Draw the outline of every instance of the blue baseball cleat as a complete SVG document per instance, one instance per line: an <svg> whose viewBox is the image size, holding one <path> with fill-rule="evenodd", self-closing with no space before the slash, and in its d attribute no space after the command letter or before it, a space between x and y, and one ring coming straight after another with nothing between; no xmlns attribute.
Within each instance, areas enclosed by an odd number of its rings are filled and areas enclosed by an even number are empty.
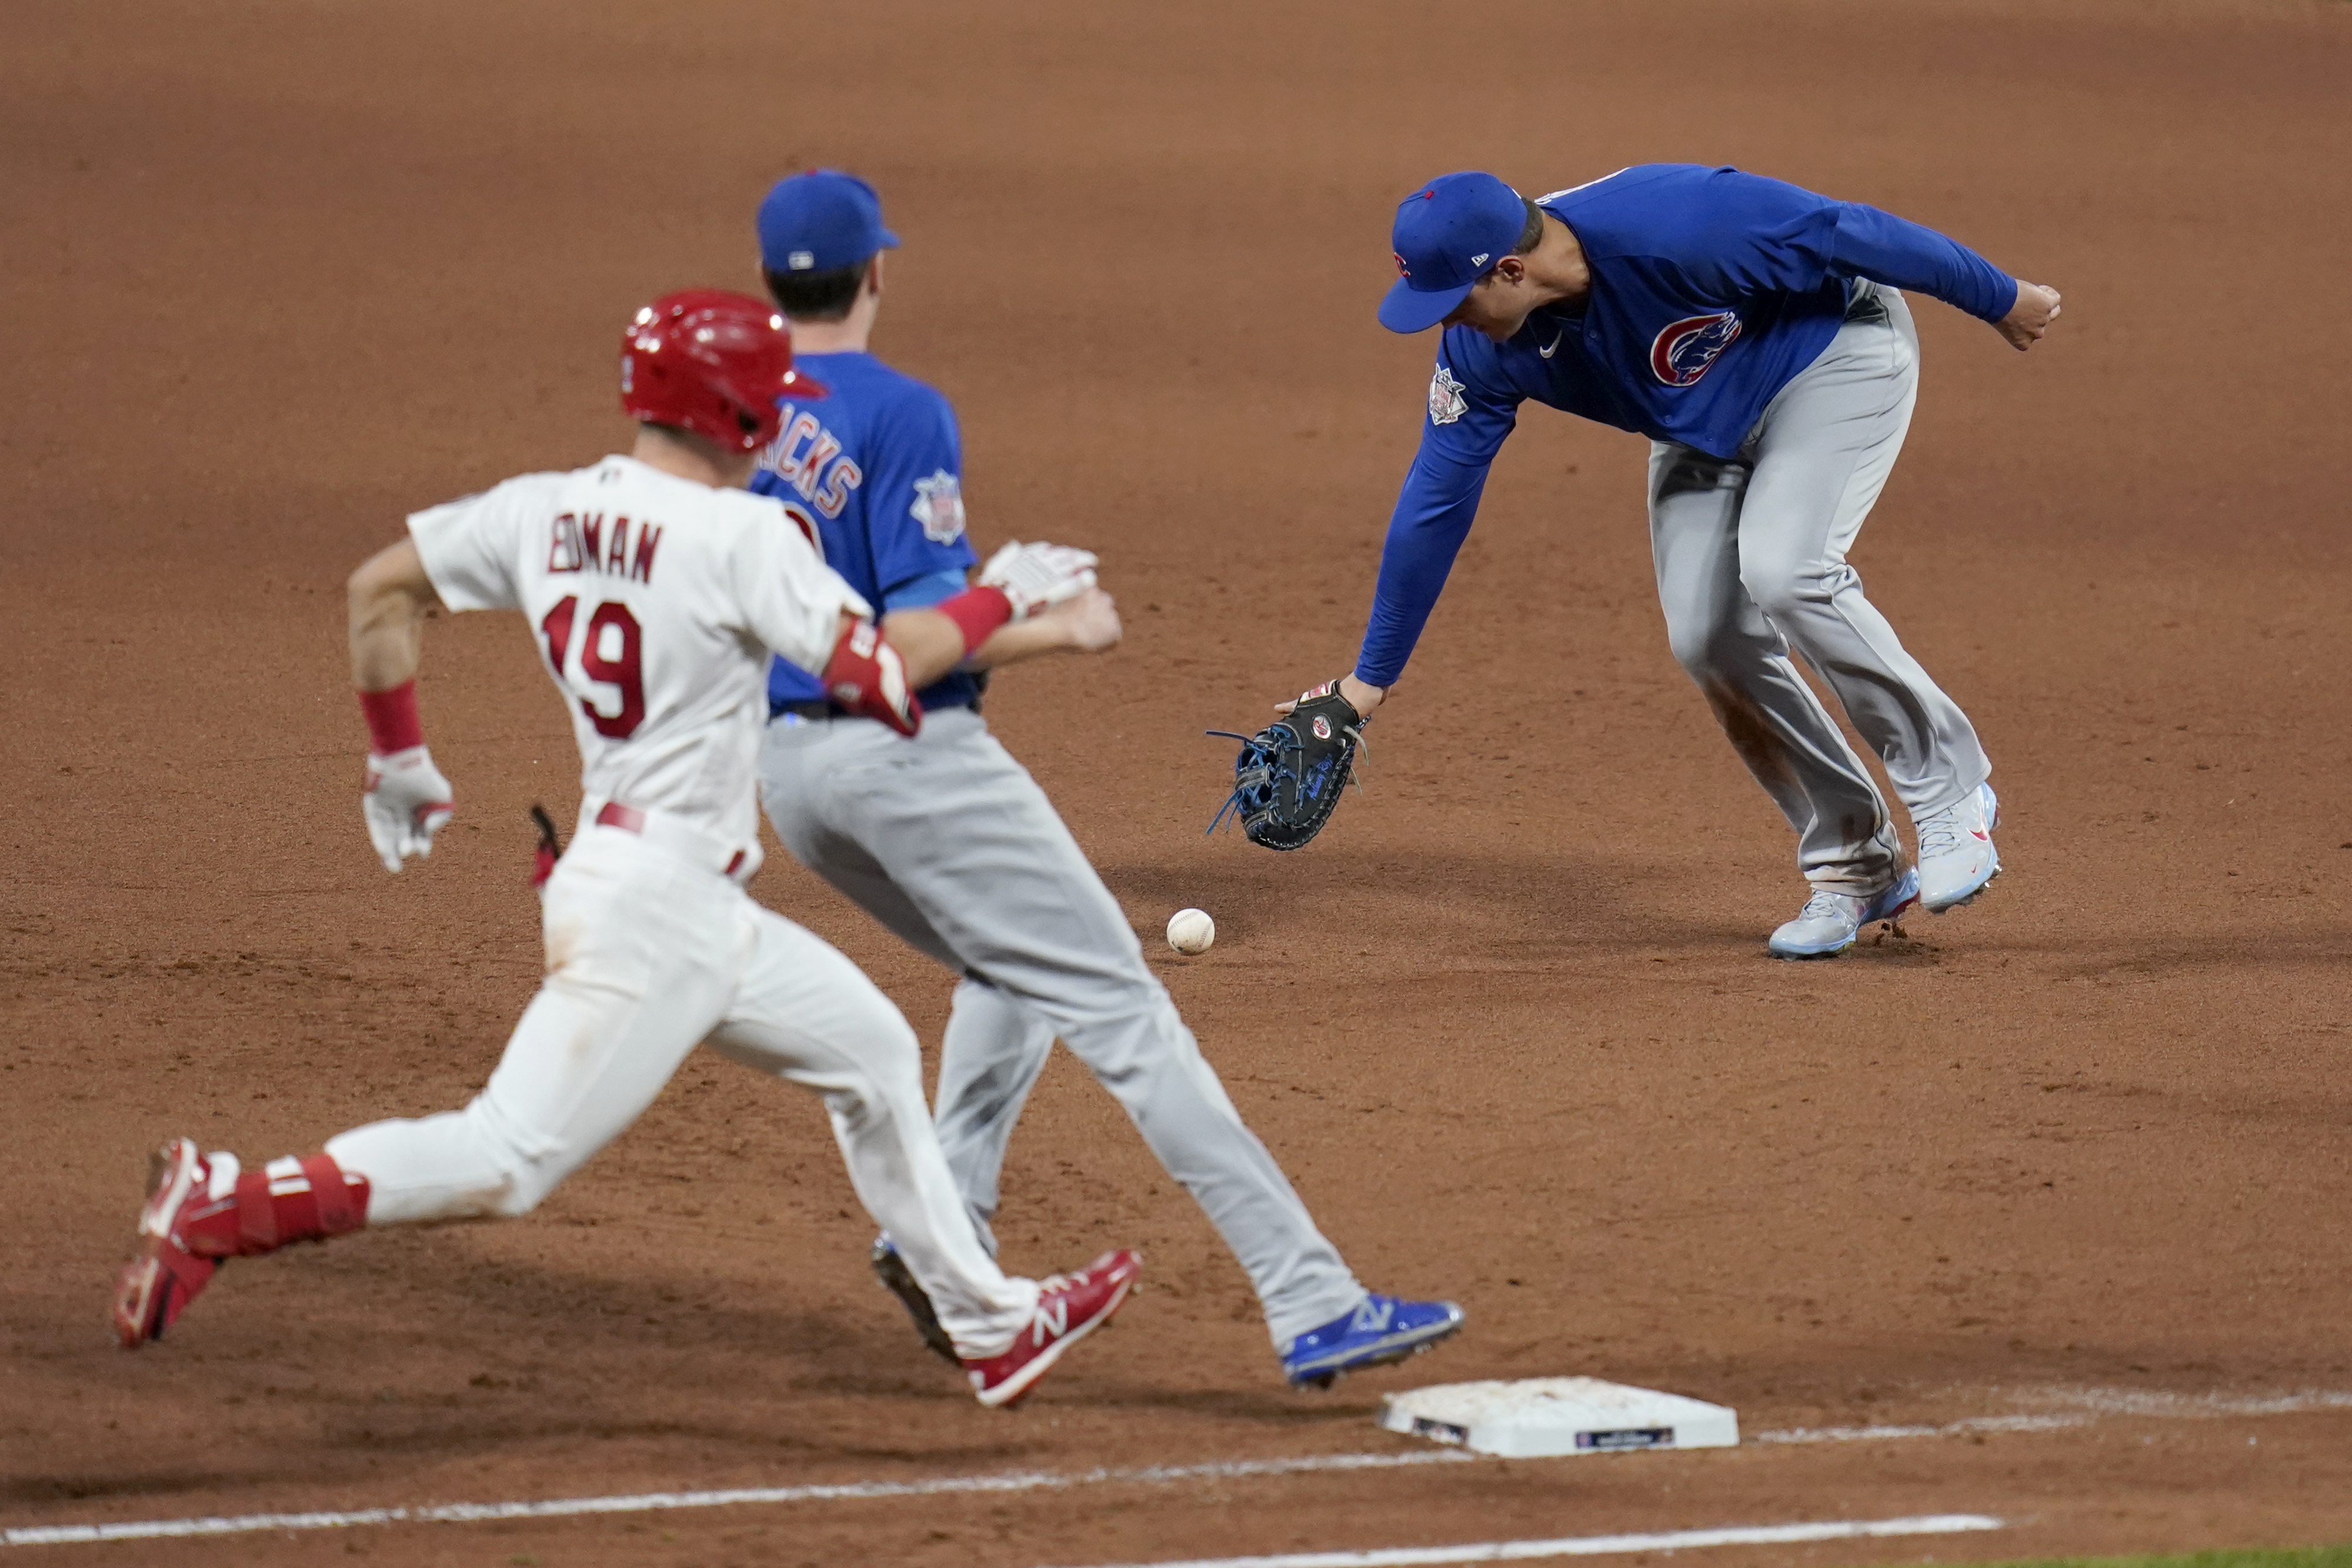
<svg viewBox="0 0 2352 1568"><path fill-rule="evenodd" d="M1460 1307L1449 1301L1415 1301L1373 1293L1349 1313L1297 1337L1281 1357L1286 1375L1293 1385L1328 1387L1343 1373L1398 1363L1428 1349L1456 1332L1465 1321Z"/></svg>

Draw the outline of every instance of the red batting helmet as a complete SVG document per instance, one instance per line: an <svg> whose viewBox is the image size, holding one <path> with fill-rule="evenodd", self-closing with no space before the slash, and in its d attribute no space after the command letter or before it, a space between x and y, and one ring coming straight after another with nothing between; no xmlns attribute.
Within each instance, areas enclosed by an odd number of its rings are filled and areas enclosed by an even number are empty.
<svg viewBox="0 0 2352 1568"><path fill-rule="evenodd" d="M730 291L703 289L669 293L640 310L624 334L620 375L623 409L636 419L688 428L728 448L751 452L772 441L781 426L779 397L823 397L824 387L793 369L791 337L785 320L772 304Z"/></svg>

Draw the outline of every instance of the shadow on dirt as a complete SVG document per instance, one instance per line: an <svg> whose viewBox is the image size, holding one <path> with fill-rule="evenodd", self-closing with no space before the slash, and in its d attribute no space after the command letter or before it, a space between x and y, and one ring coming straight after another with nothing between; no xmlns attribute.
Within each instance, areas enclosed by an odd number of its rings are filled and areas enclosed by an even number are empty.
<svg viewBox="0 0 2352 1568"><path fill-rule="evenodd" d="M1400 851L1318 846L1279 856L1270 851L1107 863L1097 867L1106 883L1140 919L1190 905L1209 910L1221 934L1245 938L1341 927L1405 929L1477 935L1498 928L1552 942L1664 944L1712 942L1737 926L1658 914L1644 889L1659 887L1675 874L1665 865L1582 855L1517 858L1498 853L1465 855L1437 848ZM1637 931L1626 929L1629 910L1642 910Z"/></svg>

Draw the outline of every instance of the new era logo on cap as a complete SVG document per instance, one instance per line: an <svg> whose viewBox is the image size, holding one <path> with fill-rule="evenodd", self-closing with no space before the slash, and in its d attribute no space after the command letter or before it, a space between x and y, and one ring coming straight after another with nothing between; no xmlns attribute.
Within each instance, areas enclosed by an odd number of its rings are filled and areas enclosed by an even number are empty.
<svg viewBox="0 0 2352 1568"><path fill-rule="evenodd" d="M814 265L814 252L803 249L791 251L787 258L789 268L793 270L805 270L813 268Z"/></svg>

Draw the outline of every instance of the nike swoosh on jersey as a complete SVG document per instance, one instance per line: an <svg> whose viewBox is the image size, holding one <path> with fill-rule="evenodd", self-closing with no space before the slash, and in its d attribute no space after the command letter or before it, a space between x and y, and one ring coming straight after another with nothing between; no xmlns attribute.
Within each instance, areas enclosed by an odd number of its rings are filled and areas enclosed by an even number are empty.
<svg viewBox="0 0 2352 1568"><path fill-rule="evenodd" d="M1548 360L1553 356L1565 333L1564 327L1558 331L1549 345L1538 349L1540 358Z"/></svg>

